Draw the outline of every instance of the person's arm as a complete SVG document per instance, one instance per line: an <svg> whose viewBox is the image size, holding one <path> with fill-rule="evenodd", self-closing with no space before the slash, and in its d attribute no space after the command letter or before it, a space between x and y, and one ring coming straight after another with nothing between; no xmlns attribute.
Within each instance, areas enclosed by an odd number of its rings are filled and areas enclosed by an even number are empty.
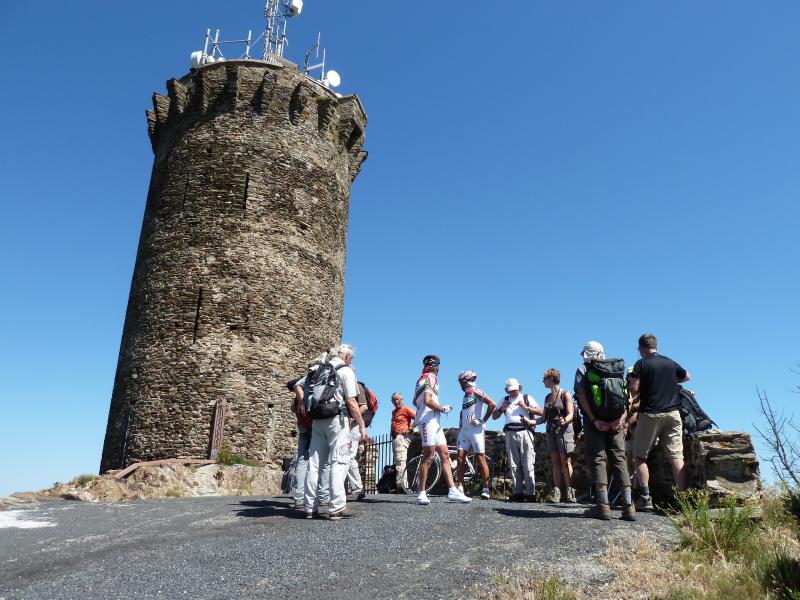
<svg viewBox="0 0 800 600"><path fill-rule="evenodd" d="M366 426L359 407L357 397L353 396L346 399L346 404L350 414L354 419L360 428L361 438L361 442L366 442L368 437L366 430Z"/></svg>
<svg viewBox="0 0 800 600"><path fill-rule="evenodd" d="M482 418L481 419L482 424L485 424L490 418L496 406L497 406L493 399L485 393L482 393L482 400L486 405L486 409Z"/></svg>
<svg viewBox="0 0 800 600"><path fill-rule="evenodd" d="M683 383L689 381L691 377L690 373L684 369L679 365L676 364L676 375L678 383Z"/></svg>
<svg viewBox="0 0 800 600"><path fill-rule="evenodd" d="M572 399L569 392L565 391L563 396L566 409L566 415L563 419L564 423L562 424L567 424L572 422L574 417L574 408Z"/></svg>
<svg viewBox="0 0 800 600"><path fill-rule="evenodd" d="M433 393L429 391L424 392L423 400L424 404L433 410L437 412L444 412L445 407L438 403L433 397Z"/></svg>
<svg viewBox="0 0 800 600"><path fill-rule="evenodd" d="M510 404L510 400L507 396L500 405L496 407L492 414L492 418L495 420L501 417L508 408Z"/></svg>
<svg viewBox="0 0 800 600"><path fill-rule="evenodd" d="M299 385L295 385L294 388L295 396L295 400L293 406L293 411L297 416L302 417L306 417L306 409L304 399L304 392L303 387Z"/></svg>
<svg viewBox="0 0 800 600"><path fill-rule="evenodd" d="M639 392L639 378L633 375L631 375L629 382L629 389L631 396L636 396Z"/></svg>
<svg viewBox="0 0 800 600"><path fill-rule="evenodd" d="M529 406L526 399L523 395L523 406L527 411L531 415L535 417L544 415L543 409L535 402L531 396L534 406Z"/></svg>
<svg viewBox="0 0 800 600"><path fill-rule="evenodd" d="M580 407L591 424L596 418L593 412L586 396L585 390L579 388L576 392Z"/></svg>

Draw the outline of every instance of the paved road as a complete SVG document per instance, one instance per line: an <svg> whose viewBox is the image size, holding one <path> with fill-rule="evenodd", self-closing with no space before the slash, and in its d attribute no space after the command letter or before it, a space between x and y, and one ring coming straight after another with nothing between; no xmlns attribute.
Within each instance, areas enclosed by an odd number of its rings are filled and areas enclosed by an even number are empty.
<svg viewBox="0 0 800 600"><path fill-rule="evenodd" d="M470 597L469 585L489 583L496 570L518 564L540 564L548 552L548 562L571 565L589 579L608 576L591 562L591 554L601 551L603 536L623 528L656 528L671 537L670 525L663 517L644 515L633 525L616 519L607 523L580 518L581 508L477 500L470 505L455 505L437 497L429 507L418 507L411 496L376 496L351 506L360 513L354 519L336 522L308 521L290 508L288 498L228 497L157 500L102 504L47 502L23 511L0 511L0 599L102 599L187 598L200 599L261 598L408 598L421 599Z"/></svg>

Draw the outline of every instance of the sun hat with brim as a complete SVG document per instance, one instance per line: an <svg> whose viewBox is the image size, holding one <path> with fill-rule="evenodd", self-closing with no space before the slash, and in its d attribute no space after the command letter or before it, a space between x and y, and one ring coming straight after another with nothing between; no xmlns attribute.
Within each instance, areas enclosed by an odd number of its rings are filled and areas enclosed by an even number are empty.
<svg viewBox="0 0 800 600"><path fill-rule="evenodd" d="M580 354L585 358L588 357L594 357L600 354L604 353L604 348L599 342L595 341L588 341L584 346Z"/></svg>
<svg viewBox="0 0 800 600"><path fill-rule="evenodd" d="M505 383L505 391L508 392L515 390L520 390L521 386L518 380L514 378L509 378Z"/></svg>

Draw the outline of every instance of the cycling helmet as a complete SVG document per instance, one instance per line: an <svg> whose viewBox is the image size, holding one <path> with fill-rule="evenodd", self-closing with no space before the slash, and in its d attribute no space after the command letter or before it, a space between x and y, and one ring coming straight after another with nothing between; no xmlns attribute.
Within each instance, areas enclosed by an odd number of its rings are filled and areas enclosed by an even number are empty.
<svg viewBox="0 0 800 600"><path fill-rule="evenodd" d="M469 382L477 380L477 375L474 371L466 370L459 373L458 378L458 382L464 381Z"/></svg>

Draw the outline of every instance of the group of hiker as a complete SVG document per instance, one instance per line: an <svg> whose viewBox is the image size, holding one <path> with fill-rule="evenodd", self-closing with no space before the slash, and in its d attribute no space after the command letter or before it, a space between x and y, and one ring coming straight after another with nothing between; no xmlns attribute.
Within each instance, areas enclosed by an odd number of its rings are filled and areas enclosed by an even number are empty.
<svg viewBox="0 0 800 600"><path fill-rule="evenodd" d="M392 395L391 430L398 492L408 493L410 484L418 494L415 502L424 507L431 503L426 491L429 466L438 454L449 502L468 503L473 500L463 492L466 454L473 453L482 479L480 498L490 499L489 470L486 458L485 430L487 421L503 418L506 452L512 487L510 501L535 501L535 457L533 433L535 426L544 424L548 451L553 465L554 486L546 502L578 503L572 481L572 455L580 435L596 502L583 515L607 521L612 515L608 492L608 471L621 483L622 520L635 521L637 511L653 511L647 457L658 444L669 461L677 487L685 489L686 479L683 458L683 427L679 383L688 381L691 375L676 362L658 353L656 336L648 333L638 339L639 360L626 372L622 359L606 359L603 346L597 341L586 342L580 354L584 362L576 370L572 394L561 387L561 373L553 368L543 372L542 383L549 390L541 407L514 377L505 381L505 397L497 402L476 385L477 373L467 370L459 373L458 382L464 394L459 419L456 473L452 473L449 450L440 419L454 408L439 402L439 355L425 355L411 405L406 407L399 391ZM352 367L354 348L343 343L316 358L307 373L287 385L295 394L294 410L298 420L298 448L293 491L295 508L305 511L306 518L318 518L321 506L328 506L327 516L331 521L354 516L346 501L363 498L364 491L356 455L360 443L367 441L366 429L377 407L373 393L358 380ZM407 454L414 428L419 429L423 456L413 482L407 481ZM631 485L635 480L639 495L634 504Z"/></svg>

